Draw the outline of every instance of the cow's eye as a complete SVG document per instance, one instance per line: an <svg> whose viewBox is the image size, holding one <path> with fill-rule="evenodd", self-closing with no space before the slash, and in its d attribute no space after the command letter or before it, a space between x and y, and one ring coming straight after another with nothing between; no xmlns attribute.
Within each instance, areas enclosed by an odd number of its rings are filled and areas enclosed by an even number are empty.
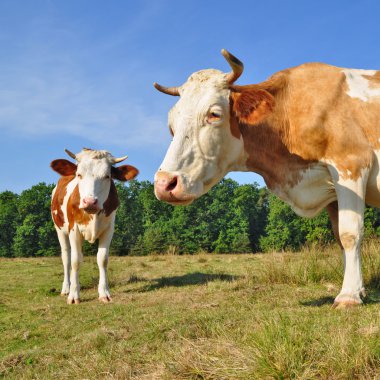
<svg viewBox="0 0 380 380"><path fill-rule="evenodd" d="M211 110L208 114L207 118L207 122L209 123L213 123L218 121L221 120L222 116L222 113L219 111L215 110Z"/></svg>
<svg viewBox="0 0 380 380"><path fill-rule="evenodd" d="M104 177L106 178L104 179L110 179L110 176L108 175Z"/></svg>
<svg viewBox="0 0 380 380"><path fill-rule="evenodd" d="M80 179L82 179L82 175L81 174L77 174L77 177Z"/></svg>

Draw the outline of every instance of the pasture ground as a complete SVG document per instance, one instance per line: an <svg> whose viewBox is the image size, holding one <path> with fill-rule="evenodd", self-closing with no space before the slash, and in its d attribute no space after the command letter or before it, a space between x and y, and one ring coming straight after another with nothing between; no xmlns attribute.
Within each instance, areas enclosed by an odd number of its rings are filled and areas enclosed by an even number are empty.
<svg viewBox="0 0 380 380"><path fill-rule="evenodd" d="M380 379L380 247L368 242L363 251L364 273L368 296L364 306L347 310L333 310L332 304L341 284L343 266L339 249L335 246L324 251L314 248L298 253L251 255L210 255L180 256L110 257L109 274L113 303L102 304L97 301L97 268L95 257L85 257L80 275L82 304L66 306L65 299L59 295L63 273L60 258L20 259L0 259L0 378L9 379L211 379Z"/></svg>

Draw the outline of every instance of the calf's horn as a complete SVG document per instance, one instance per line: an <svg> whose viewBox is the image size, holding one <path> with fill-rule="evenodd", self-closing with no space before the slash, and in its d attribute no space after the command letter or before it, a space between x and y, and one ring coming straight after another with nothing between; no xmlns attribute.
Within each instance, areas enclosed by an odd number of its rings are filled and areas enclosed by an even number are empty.
<svg viewBox="0 0 380 380"><path fill-rule="evenodd" d="M118 158L114 158L113 160L114 164L119 163L127 159L128 157L129 156L125 156Z"/></svg>
<svg viewBox="0 0 380 380"><path fill-rule="evenodd" d="M67 154L72 158L75 160L76 160L76 155L67 149L66 148L64 149Z"/></svg>
<svg viewBox="0 0 380 380"><path fill-rule="evenodd" d="M237 58L226 50L222 49L221 53L227 61L231 67L233 71L228 74L227 73L226 79L228 84L232 84L239 78L242 73L244 69L244 66L242 62Z"/></svg>
<svg viewBox="0 0 380 380"><path fill-rule="evenodd" d="M180 96L179 89L179 87L168 87L162 86L155 82L153 84L155 88L159 91L172 96Z"/></svg>

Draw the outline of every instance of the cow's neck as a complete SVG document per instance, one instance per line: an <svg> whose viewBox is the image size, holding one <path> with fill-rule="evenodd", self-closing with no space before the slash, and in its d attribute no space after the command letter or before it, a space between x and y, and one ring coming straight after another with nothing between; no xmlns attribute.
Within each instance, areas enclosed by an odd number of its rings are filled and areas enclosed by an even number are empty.
<svg viewBox="0 0 380 380"><path fill-rule="evenodd" d="M290 152L285 143L283 137L283 132L269 123L264 123L253 126L239 123L239 129L243 138L245 154L245 165L247 170L255 172L261 175L270 189L287 184L291 186L298 182L300 174L309 167L312 162L304 160L299 156Z"/></svg>

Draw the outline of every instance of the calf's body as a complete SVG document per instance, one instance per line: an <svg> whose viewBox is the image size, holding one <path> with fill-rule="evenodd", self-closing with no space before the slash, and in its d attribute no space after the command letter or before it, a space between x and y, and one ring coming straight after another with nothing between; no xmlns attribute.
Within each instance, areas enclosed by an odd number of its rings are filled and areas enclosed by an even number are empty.
<svg viewBox="0 0 380 380"><path fill-rule="evenodd" d="M51 210L60 245L64 271L64 277L61 294L68 295L67 303L80 303L79 267L83 259L82 252L83 239L93 244L98 239L97 261L99 268L99 299L104 302L109 302L111 298L107 278L107 268L109 249L113 234L116 211L119 204L117 192L113 178L124 181L134 178L138 173L137 169L129 165L124 165L117 168L112 165L126 158L116 159L109 152L86 149L76 155L68 152L71 157L77 160L77 165L67 160L59 159L52 162L51 167L61 175L57 185L53 191L52 197Z"/></svg>

